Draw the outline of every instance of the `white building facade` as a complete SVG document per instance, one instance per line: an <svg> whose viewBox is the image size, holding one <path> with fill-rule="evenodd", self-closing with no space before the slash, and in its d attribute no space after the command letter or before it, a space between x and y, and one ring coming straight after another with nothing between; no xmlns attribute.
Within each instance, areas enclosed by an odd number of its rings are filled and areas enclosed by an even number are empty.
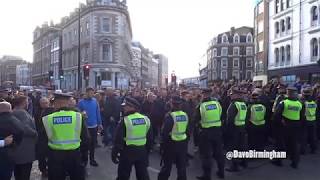
<svg viewBox="0 0 320 180"><path fill-rule="evenodd" d="M313 83L320 79L320 69L316 62L319 60L320 20L319 15L320 0L271 0L269 4L269 50L268 57L269 61L268 64L269 78L277 77L282 79L286 83L293 83L300 79L301 80L306 82Z"/></svg>

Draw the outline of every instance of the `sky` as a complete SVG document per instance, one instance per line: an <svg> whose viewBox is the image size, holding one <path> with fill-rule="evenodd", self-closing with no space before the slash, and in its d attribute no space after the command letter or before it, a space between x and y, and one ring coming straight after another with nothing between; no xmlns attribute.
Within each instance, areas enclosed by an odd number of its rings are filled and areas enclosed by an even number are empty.
<svg viewBox="0 0 320 180"><path fill-rule="evenodd" d="M199 62L204 68L206 60L205 54L208 44L213 37L218 34L227 31L232 27L253 26L254 0L127 0L133 32L133 40L141 42L144 47L148 48L155 53L161 53L168 57L169 61L169 75L173 70L179 78L191 77L199 75ZM12 55L19 56L31 63L33 54L32 41L32 33L36 26L43 24L45 21L58 23L62 17L67 15L77 7L80 2L85 2L85 0L0 0L0 57L3 55Z"/></svg>

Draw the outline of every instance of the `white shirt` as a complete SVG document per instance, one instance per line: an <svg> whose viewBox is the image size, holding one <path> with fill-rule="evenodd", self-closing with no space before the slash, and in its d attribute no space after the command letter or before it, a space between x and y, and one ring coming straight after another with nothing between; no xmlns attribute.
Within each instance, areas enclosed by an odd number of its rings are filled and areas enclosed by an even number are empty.
<svg viewBox="0 0 320 180"><path fill-rule="evenodd" d="M0 148L5 146L5 141L4 140L0 140Z"/></svg>

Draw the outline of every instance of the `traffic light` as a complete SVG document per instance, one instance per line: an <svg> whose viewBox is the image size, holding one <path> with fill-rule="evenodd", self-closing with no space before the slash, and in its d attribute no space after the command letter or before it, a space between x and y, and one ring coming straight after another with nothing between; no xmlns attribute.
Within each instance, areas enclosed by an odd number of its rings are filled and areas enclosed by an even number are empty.
<svg viewBox="0 0 320 180"><path fill-rule="evenodd" d="M54 73L51 69L49 72L49 80L52 80L54 77Z"/></svg>
<svg viewBox="0 0 320 180"><path fill-rule="evenodd" d="M83 67L83 71L84 77L85 79L89 79L90 70L91 66L89 64L85 64Z"/></svg>

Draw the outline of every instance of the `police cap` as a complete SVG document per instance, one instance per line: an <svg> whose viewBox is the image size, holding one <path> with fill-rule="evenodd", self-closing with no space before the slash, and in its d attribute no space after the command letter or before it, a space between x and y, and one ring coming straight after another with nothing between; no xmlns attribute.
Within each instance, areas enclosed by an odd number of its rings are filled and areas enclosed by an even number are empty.
<svg viewBox="0 0 320 180"><path fill-rule="evenodd" d="M54 96L53 100L67 100L71 98L72 96L73 98L73 96L67 93L55 93L53 94Z"/></svg>
<svg viewBox="0 0 320 180"><path fill-rule="evenodd" d="M140 107L140 104L135 98L127 97L123 100L125 101L120 105L124 106L128 106L133 107L137 109L141 108Z"/></svg>
<svg viewBox="0 0 320 180"><path fill-rule="evenodd" d="M303 87L302 93L306 95L308 95L312 94L312 88L310 87L305 87L304 89Z"/></svg>
<svg viewBox="0 0 320 180"><path fill-rule="evenodd" d="M290 87L287 87L287 91L293 92L297 91L297 88L292 86L288 86Z"/></svg>

